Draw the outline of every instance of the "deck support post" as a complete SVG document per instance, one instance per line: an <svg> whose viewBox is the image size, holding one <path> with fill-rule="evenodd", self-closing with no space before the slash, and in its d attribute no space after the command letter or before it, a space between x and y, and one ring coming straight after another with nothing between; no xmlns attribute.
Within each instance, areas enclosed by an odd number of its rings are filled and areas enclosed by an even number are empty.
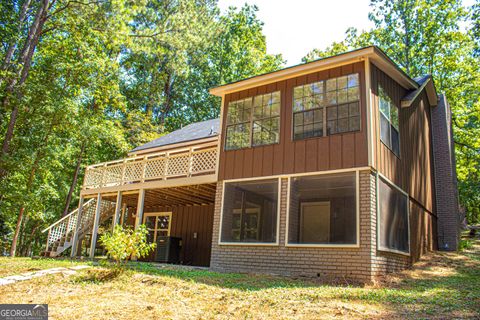
<svg viewBox="0 0 480 320"><path fill-rule="evenodd" d="M145 193L145 189L140 189L139 191L137 207L135 223L135 231L143 222L143 217L144 205Z"/></svg>
<svg viewBox="0 0 480 320"><path fill-rule="evenodd" d="M122 210L122 192L118 190L117 194L115 210L115 212L112 224L112 231L114 230L116 225L118 224L120 215Z"/></svg>
<svg viewBox="0 0 480 320"><path fill-rule="evenodd" d="M92 233L91 244L90 251L90 255L89 253L90 258L94 258L98 229L100 220L101 210L102 198L101 193L98 193L97 198L96 209L94 219L94 223Z"/></svg>
<svg viewBox="0 0 480 320"><path fill-rule="evenodd" d="M78 249L78 236L79 230L81 223L83 211L84 197L85 196L80 195L79 203L78 207L77 220L73 234L72 244L71 251L71 256L72 258L76 256L76 253Z"/></svg>

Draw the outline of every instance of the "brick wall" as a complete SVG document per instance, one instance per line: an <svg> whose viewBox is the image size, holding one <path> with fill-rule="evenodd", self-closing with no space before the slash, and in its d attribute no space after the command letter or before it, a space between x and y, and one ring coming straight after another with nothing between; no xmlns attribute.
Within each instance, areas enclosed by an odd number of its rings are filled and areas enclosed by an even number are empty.
<svg viewBox="0 0 480 320"><path fill-rule="evenodd" d="M451 113L449 105L445 97L441 96L437 107L432 108L432 132L433 142L434 164L436 203L438 246L439 250L456 250L458 246L460 221L458 206L458 200L457 181L455 165L455 159L453 139L453 134L451 122Z"/></svg>
<svg viewBox="0 0 480 320"><path fill-rule="evenodd" d="M280 221L279 245L267 246L240 245L236 246L218 244L219 237L222 190L222 183L218 182L214 218L212 252L210 265L213 270L239 272L265 273L294 276L321 277L342 277L358 281L367 282L371 281L372 273L372 255L375 251L372 247L375 237L375 226L371 217L376 215L375 209L375 177L368 171L361 171L360 176L360 246L356 248L312 248L286 247L285 242L287 192L287 178L282 178Z"/></svg>

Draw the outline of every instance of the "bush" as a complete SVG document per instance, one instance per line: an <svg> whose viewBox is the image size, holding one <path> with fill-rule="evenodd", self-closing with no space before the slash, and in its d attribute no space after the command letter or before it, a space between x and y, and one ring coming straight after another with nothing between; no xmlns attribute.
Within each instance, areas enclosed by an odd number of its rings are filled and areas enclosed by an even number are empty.
<svg viewBox="0 0 480 320"><path fill-rule="evenodd" d="M459 251L469 250L473 248L473 241L466 239L461 239L459 245Z"/></svg>
<svg viewBox="0 0 480 320"><path fill-rule="evenodd" d="M147 256L155 247L155 243L147 244L147 236L148 232L145 225L140 225L136 231L129 228L125 229L121 226L117 225L112 233L105 233L100 239L101 244L106 248L108 257L114 260L118 267L125 265L130 260L135 257L140 258Z"/></svg>

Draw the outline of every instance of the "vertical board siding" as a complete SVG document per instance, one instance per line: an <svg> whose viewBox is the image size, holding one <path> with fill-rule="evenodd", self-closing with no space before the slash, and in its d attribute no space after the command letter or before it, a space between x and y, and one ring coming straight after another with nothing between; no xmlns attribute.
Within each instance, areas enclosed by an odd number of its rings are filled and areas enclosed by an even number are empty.
<svg viewBox="0 0 480 320"><path fill-rule="evenodd" d="M183 264L199 266L209 266L210 262L211 248L212 240L213 222L214 204L209 205L195 206L164 206L150 207L147 212L172 212L171 231L171 237L182 237L182 246L180 255L180 259ZM195 232L198 234L196 239L193 237Z"/></svg>
<svg viewBox="0 0 480 320"><path fill-rule="evenodd" d="M380 140L378 125L379 114L378 85L382 85L386 92L399 107L403 96L407 94L406 90L374 65L371 65L372 75L372 93L374 94L373 115L376 125L375 129L378 135L376 143L378 171L404 190L419 204L430 213L434 213L433 194L433 164L431 130L431 117L430 108L426 94L422 93L410 107L399 108L400 142L400 157L398 157L386 146Z"/></svg>
<svg viewBox="0 0 480 320"><path fill-rule="evenodd" d="M226 95L224 100L223 131L221 145L219 172L219 180L223 180L308 172L368 166L368 162L365 84L365 74L364 61L352 64L313 73ZM359 72L360 88L361 131L352 132L322 137L305 139L293 141L292 134L293 121L292 116L293 88L296 86ZM225 151L226 114L228 102L239 99L275 91L281 91L280 130L280 143L271 145L254 147L237 150Z"/></svg>

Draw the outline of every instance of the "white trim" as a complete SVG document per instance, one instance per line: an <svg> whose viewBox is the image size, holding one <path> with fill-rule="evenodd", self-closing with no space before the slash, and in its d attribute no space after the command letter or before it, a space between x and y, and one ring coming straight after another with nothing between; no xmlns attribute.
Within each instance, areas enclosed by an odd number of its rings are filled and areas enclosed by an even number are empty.
<svg viewBox="0 0 480 320"><path fill-rule="evenodd" d="M375 146L372 133L372 119L371 117L373 113L372 106L372 100L371 79L371 75L370 60L368 56L365 60L365 86L366 108L367 130L367 137L368 159L368 165L374 167L376 165L374 156L374 146Z"/></svg>
<svg viewBox="0 0 480 320"><path fill-rule="evenodd" d="M147 217L154 217L165 216L169 217L168 223L167 236L170 236L171 234L172 217L173 215L171 211L167 212L145 212L143 216L143 220L142 224L145 224ZM154 236L154 243L156 243L157 232L159 231L163 231L166 229L158 229L157 227L158 219L155 219Z"/></svg>
<svg viewBox="0 0 480 320"><path fill-rule="evenodd" d="M222 180L225 182L235 182L244 181L263 180L294 177L301 176L320 175L329 174L342 173L358 171L372 171L372 168L369 166L365 166L363 167L359 167L340 169L322 171L318 171L299 173L286 174L266 176L246 178L242 178L234 179Z"/></svg>
<svg viewBox="0 0 480 320"><path fill-rule="evenodd" d="M281 203L281 178L272 178L268 179L262 178L260 179L242 179L238 181L241 181L271 180L276 179L278 180L277 200L277 216L276 237L275 242L222 242L221 237L222 239L223 219L224 209L225 187L226 183L237 182L235 181L228 180L223 181L222 189L222 193L220 213L220 220L218 240L218 245L235 246L279 246L280 242L279 240L280 232L279 233L280 225Z"/></svg>
<svg viewBox="0 0 480 320"><path fill-rule="evenodd" d="M376 232L377 240L376 238L377 246L377 251L388 252L392 253L399 254L410 257L411 255L411 245L410 222L410 199L409 195L405 191L395 184L381 173L377 171L376 174L376 203L377 215ZM406 209L407 209L408 245L408 253L401 251L380 246L380 221L379 190L379 176L383 180L389 185L393 187L406 196L407 200Z"/></svg>
<svg viewBox="0 0 480 320"><path fill-rule="evenodd" d="M219 170L220 172L220 154L222 150L223 142L222 144L223 132L223 114L225 110L224 106L225 102L225 94L221 94L221 102L219 118L220 123L219 123L217 151L216 160L216 168L215 177L218 182Z"/></svg>
<svg viewBox="0 0 480 320"><path fill-rule="evenodd" d="M359 176L359 172L367 169L371 171L371 167L365 167L361 168L346 169L327 171L323 171L320 173L311 173L293 174L288 177L288 191L287 198L286 221L285 247L295 247L300 248L304 247L315 248L360 248L360 199ZM288 240L288 231L290 215L290 193L291 177L302 176L309 176L325 174L345 173L348 172L355 172L356 202L356 244L311 244L289 243Z"/></svg>

